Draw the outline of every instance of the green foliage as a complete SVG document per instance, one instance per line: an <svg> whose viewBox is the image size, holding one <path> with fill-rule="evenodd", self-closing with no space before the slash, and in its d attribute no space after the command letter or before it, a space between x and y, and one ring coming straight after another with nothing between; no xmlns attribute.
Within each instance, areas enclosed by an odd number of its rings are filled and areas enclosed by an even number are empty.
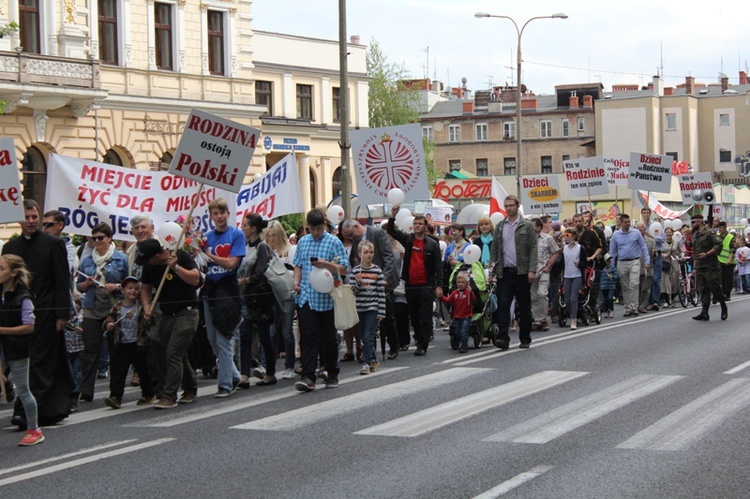
<svg viewBox="0 0 750 499"><path fill-rule="evenodd" d="M376 40L372 39L367 51L367 74L370 79L368 103L369 107L369 126L374 128L419 122L418 100L419 96L417 91L404 90L399 81L409 78L409 74L403 65L399 65L389 62Z"/></svg>
<svg viewBox="0 0 750 499"><path fill-rule="evenodd" d="M282 216L276 218L282 225L287 235L289 235L296 232L299 227L304 224L304 215L300 213L295 214L290 214Z"/></svg>
<svg viewBox="0 0 750 499"><path fill-rule="evenodd" d="M0 38L2 38L6 35L10 34L19 30L19 26L15 21L11 21L11 22L3 26L0 26Z"/></svg>
<svg viewBox="0 0 750 499"><path fill-rule="evenodd" d="M438 179L438 173L435 168L434 160L435 146L434 142L431 141L424 136L422 140L425 158L425 164L427 172L428 180L428 185L433 186Z"/></svg>

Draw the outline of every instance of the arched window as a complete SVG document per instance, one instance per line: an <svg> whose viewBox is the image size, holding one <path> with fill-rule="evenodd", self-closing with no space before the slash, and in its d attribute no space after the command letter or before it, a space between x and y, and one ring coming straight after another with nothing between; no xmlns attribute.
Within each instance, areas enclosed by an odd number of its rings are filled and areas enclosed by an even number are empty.
<svg viewBox="0 0 750 499"><path fill-rule="evenodd" d="M338 167L334 172L332 178L332 200L339 196L343 194L342 185L342 167Z"/></svg>
<svg viewBox="0 0 750 499"><path fill-rule="evenodd" d="M310 167L310 197L311 207L317 206L316 187L316 179L314 170Z"/></svg>
<svg viewBox="0 0 750 499"><path fill-rule="evenodd" d="M45 207L46 174L47 172L47 163L44 153L36 146L31 146L24 154L21 161L22 169L21 168L23 187L23 199L34 199L41 207Z"/></svg>
<svg viewBox="0 0 750 499"><path fill-rule="evenodd" d="M105 154L102 160L103 163L105 163L117 166L123 166L129 168L135 168L135 160L131 153L128 150L121 146L115 145L110 148Z"/></svg>
<svg viewBox="0 0 750 499"><path fill-rule="evenodd" d="M170 165L173 158L174 149L170 149L169 151L165 151L162 155L158 161L153 161L149 162L149 171L167 171Z"/></svg>
<svg viewBox="0 0 750 499"><path fill-rule="evenodd" d="M113 148L110 148L105 154L102 160L103 163L119 166L123 166L122 158L120 156Z"/></svg>

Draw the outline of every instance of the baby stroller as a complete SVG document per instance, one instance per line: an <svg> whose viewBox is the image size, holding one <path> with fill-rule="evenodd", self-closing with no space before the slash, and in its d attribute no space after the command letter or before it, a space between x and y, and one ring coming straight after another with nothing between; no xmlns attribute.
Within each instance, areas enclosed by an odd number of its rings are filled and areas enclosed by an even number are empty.
<svg viewBox="0 0 750 499"><path fill-rule="evenodd" d="M603 316L601 308L597 303L597 297L593 292L593 286L596 275L595 269L591 268L586 268L578 299L578 310L577 321L578 325L587 326L592 322L600 324ZM560 327L564 327L568 324L569 312L565 304L564 291L564 285L561 285L558 297L559 303L559 318L558 323Z"/></svg>
<svg viewBox="0 0 750 499"><path fill-rule="evenodd" d="M474 304L469 334L476 349L482 346L482 340L484 336L495 337L489 332L492 325L493 301L489 298L494 292L494 283L491 284L489 289L483 266L479 261L471 265L463 263L457 266L452 273L450 279L450 292L456 288L455 280L458 272L466 272L469 277L469 286L477 297L478 299ZM450 333L450 342L453 350L459 350L461 338L455 329L451 324Z"/></svg>

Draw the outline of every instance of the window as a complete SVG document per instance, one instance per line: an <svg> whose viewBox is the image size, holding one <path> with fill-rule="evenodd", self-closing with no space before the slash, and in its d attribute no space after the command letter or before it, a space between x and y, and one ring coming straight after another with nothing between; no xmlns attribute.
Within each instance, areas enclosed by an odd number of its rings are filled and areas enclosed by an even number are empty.
<svg viewBox="0 0 750 499"><path fill-rule="evenodd" d="M268 81L261 81L259 80L255 82L255 103L261 105L265 105L268 110L268 115L273 116L272 101L272 82Z"/></svg>
<svg viewBox="0 0 750 499"><path fill-rule="evenodd" d="M432 126L423 126L422 129L422 136L429 141L434 141L434 131Z"/></svg>
<svg viewBox="0 0 750 499"><path fill-rule="evenodd" d="M341 96L340 87L333 87L332 90L332 100L333 118L334 122L341 122Z"/></svg>
<svg viewBox="0 0 750 499"><path fill-rule="evenodd" d="M487 139L487 124L477 124L476 127L476 141L486 141Z"/></svg>
<svg viewBox="0 0 750 499"><path fill-rule="evenodd" d="M296 84L296 91L297 118L311 120L313 119L312 112L312 85Z"/></svg>
<svg viewBox="0 0 750 499"><path fill-rule="evenodd" d="M22 186L23 190L22 194L24 198L36 200L40 206L44 206L46 188L47 170L46 160L42 151L36 146L30 146L23 156L20 162L22 166L21 173L23 176Z"/></svg>
<svg viewBox="0 0 750 499"><path fill-rule="evenodd" d="M221 12L208 10L207 15L208 54L209 60L209 72L213 75L225 75L224 34L224 14Z"/></svg>
<svg viewBox="0 0 750 499"><path fill-rule="evenodd" d="M553 172L552 165L552 157L550 156L541 156L541 173L544 174L550 174Z"/></svg>
<svg viewBox="0 0 750 499"><path fill-rule="evenodd" d="M155 15L156 65L158 69L169 70L173 70L173 55L172 32L172 5L161 3L154 3L154 10Z"/></svg>
<svg viewBox="0 0 750 499"><path fill-rule="evenodd" d="M460 125L450 125L449 128L449 142L459 142L460 136Z"/></svg>
<svg viewBox="0 0 750 499"><path fill-rule="evenodd" d="M118 65L117 27L117 9L116 0L98 0L99 59L102 63Z"/></svg>
<svg viewBox="0 0 750 499"><path fill-rule="evenodd" d="M457 171L461 169L461 161L459 160L449 160L449 171L452 172Z"/></svg>
<svg viewBox="0 0 750 499"><path fill-rule="evenodd" d="M115 149L111 148L107 150L103 158L102 157L102 162L108 164L118 166L123 166L123 162L121 157Z"/></svg>
<svg viewBox="0 0 750 499"><path fill-rule="evenodd" d="M566 119L562 119L562 137L569 137L569 121L566 117Z"/></svg>
<svg viewBox="0 0 750 499"><path fill-rule="evenodd" d="M562 160L563 162L571 160L570 159L570 155L562 155Z"/></svg>
<svg viewBox="0 0 750 499"><path fill-rule="evenodd" d="M338 167L334 172L332 179L332 194L334 199L342 195L343 194L342 185L342 181L343 171L342 167Z"/></svg>
<svg viewBox="0 0 750 499"><path fill-rule="evenodd" d="M676 118L676 114L674 113L666 113L666 129L669 130L675 130L677 129Z"/></svg>
<svg viewBox="0 0 750 499"><path fill-rule="evenodd" d="M551 138L552 136L552 122L548 120L540 120L540 137L543 138Z"/></svg>
<svg viewBox="0 0 750 499"><path fill-rule="evenodd" d="M719 162L722 163L728 163L732 162L732 156L731 151L724 149L720 149L719 154Z"/></svg>
<svg viewBox="0 0 750 499"><path fill-rule="evenodd" d="M503 122L503 136L504 140L511 140L515 139L515 123L511 121Z"/></svg>
<svg viewBox="0 0 750 499"><path fill-rule="evenodd" d="M476 158L476 176L488 176L489 172L488 171L488 158Z"/></svg>
<svg viewBox="0 0 750 499"><path fill-rule="evenodd" d="M581 132L585 131L585 125L584 118L582 117L578 117L577 120L577 129L580 133Z"/></svg>
<svg viewBox="0 0 750 499"><path fill-rule="evenodd" d="M19 17L18 24L20 28L19 34L20 38L19 42L24 52L41 54L40 33L40 21L39 0L19 0Z"/></svg>
<svg viewBox="0 0 750 499"><path fill-rule="evenodd" d="M674 161L678 161L678 153L676 152L666 152L666 154L664 155L671 156L673 160Z"/></svg>
<svg viewBox="0 0 750 499"><path fill-rule="evenodd" d="M720 114L719 117L719 125L722 126L728 126L730 125L730 121L729 114Z"/></svg>
<svg viewBox="0 0 750 499"><path fill-rule="evenodd" d="M515 175L516 173L516 158L514 157L508 157L504 158L504 174L507 175Z"/></svg>

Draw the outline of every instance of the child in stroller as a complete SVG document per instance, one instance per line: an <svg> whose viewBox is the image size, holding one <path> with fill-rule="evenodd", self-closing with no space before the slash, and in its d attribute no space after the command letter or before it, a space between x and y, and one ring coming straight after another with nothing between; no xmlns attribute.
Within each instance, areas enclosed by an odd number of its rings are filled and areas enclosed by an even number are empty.
<svg viewBox="0 0 750 499"><path fill-rule="evenodd" d="M459 274L464 273L468 279L468 286L473 292L476 298L471 307L471 315L468 334L472 338L475 348L480 348L482 343L483 336L487 335L491 325L491 313L486 315L484 313L485 304L490 303L485 272L483 265L479 262L472 263L474 264L461 263L456 266L451 274L449 281L450 285L450 293L458 288L457 282ZM461 332L453 324L450 329L451 346L454 350L459 349L461 341Z"/></svg>

